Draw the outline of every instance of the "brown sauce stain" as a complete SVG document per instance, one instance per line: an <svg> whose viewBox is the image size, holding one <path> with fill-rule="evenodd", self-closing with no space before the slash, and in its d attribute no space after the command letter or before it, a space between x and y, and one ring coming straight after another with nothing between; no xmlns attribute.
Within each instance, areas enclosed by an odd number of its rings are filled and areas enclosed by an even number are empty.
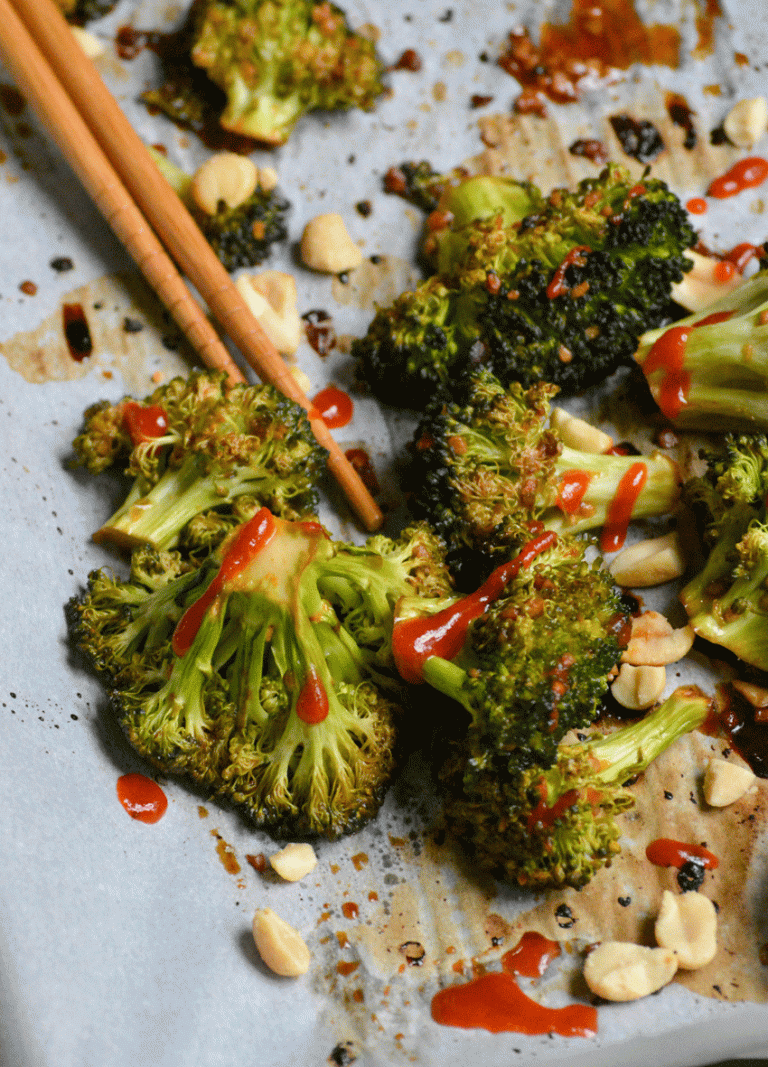
<svg viewBox="0 0 768 1067"><path fill-rule="evenodd" d="M226 871L230 874L235 875L241 872L241 868L232 846L226 842L217 830L213 829L210 834L217 840L216 851L219 858Z"/></svg>

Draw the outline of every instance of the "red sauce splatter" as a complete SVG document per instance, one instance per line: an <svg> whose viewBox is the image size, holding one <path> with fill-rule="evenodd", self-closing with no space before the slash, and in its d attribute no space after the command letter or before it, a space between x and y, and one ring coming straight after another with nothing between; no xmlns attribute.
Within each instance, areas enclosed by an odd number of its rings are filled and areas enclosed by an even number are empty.
<svg viewBox="0 0 768 1067"><path fill-rule="evenodd" d="M354 409L352 400L344 391L335 386L328 386L314 397L312 404L317 414L329 429L333 429L345 426L351 421Z"/></svg>
<svg viewBox="0 0 768 1067"><path fill-rule="evenodd" d="M63 329L71 357L75 362L80 362L92 353L93 344L86 316L81 303L69 304L65 303L62 307Z"/></svg>
<svg viewBox="0 0 768 1067"><path fill-rule="evenodd" d="M708 190L708 195L718 199L724 199L736 195L743 190L761 185L768 177L768 161L760 157L749 157L736 163L723 175L713 180Z"/></svg>
<svg viewBox="0 0 768 1067"><path fill-rule="evenodd" d="M696 198L692 198L686 203L686 207L689 213L696 215L702 215L706 213L708 209L708 205L704 199L697 196Z"/></svg>
<svg viewBox="0 0 768 1067"><path fill-rule="evenodd" d="M731 265L740 273L742 273L753 257L762 258L764 254L764 249L747 242L736 245L729 251L724 254L723 261Z"/></svg>
<svg viewBox="0 0 768 1067"><path fill-rule="evenodd" d="M574 515L579 509L592 477L588 472L581 470L573 470L565 472L561 479L558 488L557 506L566 514Z"/></svg>
<svg viewBox="0 0 768 1067"><path fill-rule="evenodd" d="M529 541L514 559L496 568L479 589L432 616L399 620L395 622L392 641L393 655L398 672L406 681L417 684L423 681L423 665L429 657L436 656L450 660L461 651L470 622L484 613L486 609L502 592L507 583L523 568L529 565L535 557L557 542L557 535L548 530Z"/></svg>
<svg viewBox="0 0 768 1067"><path fill-rule="evenodd" d="M255 516L240 528L225 555L218 572L204 593L187 609L177 625L172 640L173 651L178 656L184 656L191 646L202 622L205 613L222 591L227 581L237 576L272 539L276 531L274 518L267 508L262 508Z"/></svg>
<svg viewBox="0 0 768 1067"><path fill-rule="evenodd" d="M546 786L542 783L541 791L542 797L528 815L527 824L528 833L532 834L538 827L545 829L551 829L559 818L574 804L579 800L580 792L576 789L569 790L557 799L554 805L550 806L546 805Z"/></svg>
<svg viewBox="0 0 768 1067"><path fill-rule="evenodd" d="M434 1021L442 1025L464 1028L481 1028L493 1033L510 1032L534 1035L553 1033L566 1037L593 1037L597 1032L597 1009L584 1005L572 1005L555 1009L546 1007L533 1000L521 991L513 976L505 972L482 974L467 983L442 989L432 999L431 1014Z"/></svg>
<svg viewBox="0 0 768 1067"><path fill-rule="evenodd" d="M715 855L702 846L682 842L665 838L660 838L650 842L646 849L646 858L652 863L657 866L681 868L685 863L693 861L708 869L716 869L719 865L719 860Z"/></svg>
<svg viewBox="0 0 768 1067"><path fill-rule="evenodd" d="M116 788L119 801L127 813L134 819L147 823L156 823L164 814L167 808L168 802L164 792L156 782L139 773L132 773L121 776L117 781Z"/></svg>
<svg viewBox="0 0 768 1067"><path fill-rule="evenodd" d="M565 274L568 268L572 265L583 266L585 261L582 254L592 251L588 246L577 246L570 250L556 270L546 290L546 294L549 299L554 299L564 294L568 291L568 287L565 283Z"/></svg>
<svg viewBox="0 0 768 1067"><path fill-rule="evenodd" d="M123 408L123 424L134 446L162 437L168 429L167 415L163 408L158 405L145 406L133 401L128 401Z"/></svg>
<svg viewBox="0 0 768 1067"><path fill-rule="evenodd" d="M707 316L692 326L675 326L665 331L652 346L643 364L643 371L646 377L658 370L663 370L664 376L659 385L657 400L658 406L666 417L673 421L687 403L687 398L690 387L690 375L684 368L685 351L689 335L692 329L715 324L725 321L732 316L733 311L723 311Z"/></svg>
<svg viewBox="0 0 768 1067"><path fill-rule="evenodd" d="M631 466L622 478L615 494L608 508L606 523L601 533L600 545L602 552L618 551L624 543L628 527L635 504L647 480L648 472L646 463L638 462Z"/></svg>
<svg viewBox="0 0 768 1067"><path fill-rule="evenodd" d="M561 951L559 944L534 931L526 931L517 945L502 956L501 961L504 971L514 976L533 978L543 976L550 962L559 956Z"/></svg>
<svg viewBox="0 0 768 1067"><path fill-rule="evenodd" d="M380 486L370 458L365 449L361 448L352 448L345 451L345 456L359 476L364 484L371 494L375 495L380 492Z"/></svg>
<svg viewBox="0 0 768 1067"><path fill-rule="evenodd" d="M308 725L315 725L325 720L329 711L329 703L326 690L315 667L310 666L301 688L296 706L296 712L299 719Z"/></svg>

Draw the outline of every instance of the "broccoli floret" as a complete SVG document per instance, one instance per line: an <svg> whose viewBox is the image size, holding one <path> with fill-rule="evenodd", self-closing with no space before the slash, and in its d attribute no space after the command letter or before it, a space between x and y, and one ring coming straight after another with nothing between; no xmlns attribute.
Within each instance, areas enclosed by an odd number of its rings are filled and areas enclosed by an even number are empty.
<svg viewBox="0 0 768 1067"><path fill-rule="evenodd" d="M288 233L285 218L291 204L274 189L265 190L259 185L243 203L231 209L221 200L214 215L203 211L196 205L191 195L192 177L150 146L149 151L161 172L193 216L225 268L231 273L241 267L257 266L266 259L275 243L286 240Z"/></svg>
<svg viewBox="0 0 768 1067"><path fill-rule="evenodd" d="M525 390L517 382L505 389L488 370L478 370L457 386L455 400L432 402L416 432L408 480L414 513L429 520L447 543L453 565L470 570L507 558L510 552L529 539L537 525L567 535L603 527L606 541L623 536L628 520L665 514L674 509L679 493L678 466L661 452L642 457L582 452L564 444L556 427L548 424L551 400L558 387L541 382ZM618 525L614 516L616 501L630 503ZM627 494L627 482L638 486L638 491ZM621 547L616 542L605 547Z"/></svg>
<svg viewBox="0 0 768 1067"><path fill-rule="evenodd" d="M318 501L317 486L325 468L326 452L314 439L305 411L269 385L227 385L225 375L194 371L188 379L176 378L155 390L142 404L127 398L116 404L100 403L86 410L84 430L73 443L78 461L94 474L122 461L134 482L122 506L94 535L96 541L109 541L127 548L144 542L162 550L182 545L190 555L206 555L228 531L264 505L289 520L315 512Z"/></svg>
<svg viewBox="0 0 768 1067"><path fill-rule="evenodd" d="M595 735L575 743L561 743L552 767L532 766L521 772L476 724L472 726L441 768L441 780L447 795L446 816L453 835L471 851L474 862L500 877L531 887L566 886L581 887L619 854L621 829L615 817L634 806L634 797L626 782L640 773L679 737L703 724L710 710L710 700L694 686L678 688L663 704L638 721L603 737Z"/></svg>
<svg viewBox="0 0 768 1067"><path fill-rule="evenodd" d="M696 635L729 650L747 663L768 671L768 516L765 511L768 491L768 437L764 434L726 436L720 449L703 450L708 466L704 476L690 480L684 487L684 496L699 524L707 554L703 567L682 590L681 599Z"/></svg>
<svg viewBox="0 0 768 1067"><path fill-rule="evenodd" d="M499 566L479 589L458 601L448 603L437 613L431 604L427 618L423 603L405 601L399 606L393 637L396 663L402 675L411 682L423 680L464 707L504 755L510 767L525 768L534 763L547 766L556 758L556 747L567 731L591 724L607 691L609 672L614 668L630 635L629 619L609 572L597 561L590 563L585 559L586 543L576 540L566 541L549 532L532 539L513 560ZM445 645L445 634L451 634L452 644Z"/></svg>
<svg viewBox="0 0 768 1067"><path fill-rule="evenodd" d="M74 642L107 680L117 717L134 747L163 771L190 776L212 793L239 805L256 825L280 836L301 834L333 837L356 830L377 811L395 766L397 699L403 694L391 653L391 624L395 606L402 597L448 595L451 588L438 539L424 526L407 529L396 542L379 535L363 548L332 541L317 522L289 523L262 509L196 570L185 570L177 554L137 549L130 581L123 582L100 571L91 574L87 593L67 606Z"/></svg>
<svg viewBox="0 0 768 1067"><path fill-rule="evenodd" d="M438 390L448 390L458 374L477 363L487 364L505 384L516 380L527 386L541 380L557 383L566 395L601 381L621 365L630 361L642 331L665 320L671 287L689 266L682 253L696 240L685 210L663 182L647 178L636 184L625 169L611 164L599 177L582 180L575 192L554 190L536 213L505 226L502 209L450 232L450 244L460 257L442 256L438 273L376 314L366 336L352 343L362 377L382 400L396 405L421 406Z"/></svg>
<svg viewBox="0 0 768 1067"><path fill-rule="evenodd" d="M663 414L679 427L709 430L768 429L768 271L763 270L701 312L685 317L673 326L644 333L635 356L648 381L652 394Z"/></svg>

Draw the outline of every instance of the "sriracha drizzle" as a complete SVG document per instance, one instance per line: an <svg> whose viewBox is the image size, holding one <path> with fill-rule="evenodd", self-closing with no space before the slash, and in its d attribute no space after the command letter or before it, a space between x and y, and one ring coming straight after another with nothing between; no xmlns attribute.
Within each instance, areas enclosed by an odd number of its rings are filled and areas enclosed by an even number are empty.
<svg viewBox="0 0 768 1067"><path fill-rule="evenodd" d="M603 552L617 551L623 546L634 507L641 492L647 481L648 471L645 463L637 462L632 465L621 479L615 495L608 508L606 523L601 533L600 546Z"/></svg>
<svg viewBox="0 0 768 1067"><path fill-rule="evenodd" d="M565 472L559 483L556 504L564 513L573 516L578 511L585 495L592 477L588 472L576 469Z"/></svg>
<svg viewBox="0 0 768 1067"><path fill-rule="evenodd" d="M147 823L155 823L163 816L167 808L168 801L163 791L156 782L139 773L132 773L121 776L117 781L116 788L118 799L125 810L133 819Z"/></svg>
<svg viewBox="0 0 768 1067"><path fill-rule="evenodd" d="M768 177L768 161L760 157L749 157L736 163L724 174L712 181L708 190L708 195L718 199L724 199L733 196L746 189L760 186Z"/></svg>
<svg viewBox="0 0 768 1067"><path fill-rule="evenodd" d="M733 315L733 311L723 311L710 314L691 326L675 326L668 329L654 342L642 366L643 372L647 379L654 371L662 370L664 375L658 387L657 403L663 414L672 421L686 405L691 382L690 375L684 368L686 347L691 330L727 321Z"/></svg>
<svg viewBox="0 0 768 1067"><path fill-rule="evenodd" d="M719 860L715 855L702 846L682 842L665 838L660 838L650 842L646 849L646 858L652 863L657 866L681 868L686 862L694 862L707 869L716 869L719 865Z"/></svg>

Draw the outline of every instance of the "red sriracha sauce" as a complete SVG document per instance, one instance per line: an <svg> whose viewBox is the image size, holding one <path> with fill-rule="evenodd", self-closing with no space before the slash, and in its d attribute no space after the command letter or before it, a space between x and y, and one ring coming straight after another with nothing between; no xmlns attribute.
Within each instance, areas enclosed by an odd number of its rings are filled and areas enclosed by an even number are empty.
<svg viewBox="0 0 768 1067"><path fill-rule="evenodd" d="M296 712L299 719L308 725L313 725L321 722L327 717L329 710L329 703L327 693L315 667L310 666L303 684L297 701Z"/></svg>
<svg viewBox="0 0 768 1067"><path fill-rule="evenodd" d="M132 773L121 776L117 781L116 788L118 798L125 811L134 819L147 823L156 823L164 814L167 808L168 802L163 790L154 781L139 773Z"/></svg>
<svg viewBox="0 0 768 1067"><path fill-rule="evenodd" d="M672 839L662 838L653 841L646 847L646 858L652 863L657 866L681 868L687 862L695 862L707 869L716 869L719 865L719 860L715 855L702 846L680 842Z"/></svg>
<svg viewBox="0 0 768 1067"><path fill-rule="evenodd" d="M750 157L736 163L723 175L713 180L708 190L708 195L718 199L724 199L733 196L746 189L760 186L768 177L768 161L760 157Z"/></svg>
<svg viewBox="0 0 768 1067"><path fill-rule="evenodd" d="M546 829L551 829L556 821L579 799L579 790L571 789L558 798L550 808L546 803L546 786L542 785L540 790L541 798L529 814L527 822L527 830L530 835L539 827Z"/></svg>
<svg viewBox="0 0 768 1067"><path fill-rule="evenodd" d="M648 472L646 463L638 462L631 466L622 478L608 509L606 522L601 533L600 546L603 552L617 551L623 546L636 502L647 480Z"/></svg>
<svg viewBox="0 0 768 1067"><path fill-rule="evenodd" d="M559 943L546 938L538 932L527 931L522 936L517 945L502 956L501 961L504 971L514 976L533 978L543 976L550 962L559 956L561 951Z"/></svg>
<svg viewBox="0 0 768 1067"><path fill-rule="evenodd" d="M585 261L582 254L588 254L592 249L588 246L577 246L570 250L556 270L546 290L547 298L553 299L564 294L569 290L565 282L565 273L571 265L583 266Z"/></svg>
<svg viewBox="0 0 768 1067"><path fill-rule="evenodd" d="M423 681L423 665L432 655L449 660L454 658L462 648L470 622L484 613L486 609L502 592L508 582L524 567L528 566L536 556L556 543L557 535L551 531L547 531L530 540L514 559L496 568L479 589L432 616L418 617L396 621L393 630L392 647L396 667L401 676L410 683L417 684Z"/></svg>
<svg viewBox="0 0 768 1067"><path fill-rule="evenodd" d="M664 376L658 388L657 402L660 409L667 418L673 421L686 404L690 386L690 374L683 369L687 342L692 329L720 323L727 320L733 315L733 311L721 311L707 316L693 325L672 327L664 332L652 346L642 366L646 378L656 370L663 370Z"/></svg>
<svg viewBox="0 0 768 1067"><path fill-rule="evenodd" d="M354 407L351 398L342 390L334 386L329 386L314 397L312 403L316 413L329 429L339 428L347 425L352 419Z"/></svg>
<svg viewBox="0 0 768 1067"><path fill-rule="evenodd" d="M564 473L558 485L558 496L556 502L557 506L567 515L575 515L579 509L592 477L588 472L581 470L572 470Z"/></svg>
<svg viewBox="0 0 768 1067"><path fill-rule="evenodd" d="M192 645L206 612L222 591L227 581L237 576L272 539L276 531L274 518L267 508L262 508L256 515L239 529L225 555L218 572L204 593L187 609L177 625L172 638L172 649L177 656L184 656Z"/></svg>
<svg viewBox="0 0 768 1067"><path fill-rule="evenodd" d="M167 415L163 408L158 405L145 406L130 400L123 408L123 424L134 446L151 441L164 435L168 429Z"/></svg>
<svg viewBox="0 0 768 1067"><path fill-rule="evenodd" d="M691 199L686 203L686 207L689 213L696 215L702 215L706 213L708 209L708 206L706 202L703 198L696 197Z"/></svg>

